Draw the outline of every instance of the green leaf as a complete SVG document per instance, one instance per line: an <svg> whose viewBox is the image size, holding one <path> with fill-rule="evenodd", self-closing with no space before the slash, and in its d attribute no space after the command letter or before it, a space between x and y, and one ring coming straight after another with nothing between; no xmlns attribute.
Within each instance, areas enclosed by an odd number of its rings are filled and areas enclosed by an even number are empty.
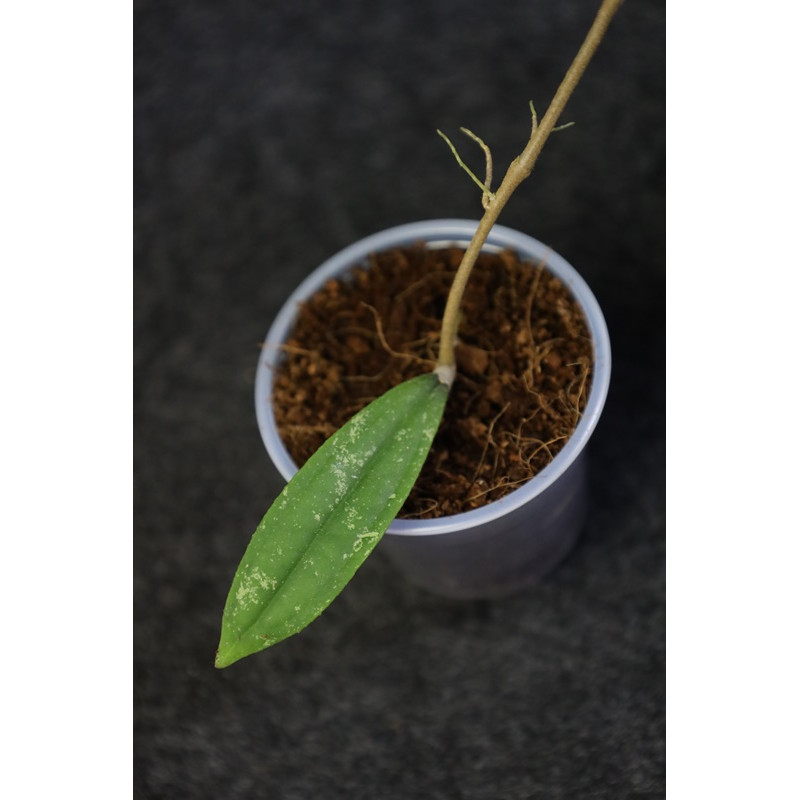
<svg viewBox="0 0 800 800"><path fill-rule="evenodd" d="M431 372L402 383L369 404L326 441L290 481L268 511L255 532L234 577L223 615L221 637L215 663L220 669L297 633L315 619L339 594L381 538L414 486L440 423L449 388Z"/></svg>

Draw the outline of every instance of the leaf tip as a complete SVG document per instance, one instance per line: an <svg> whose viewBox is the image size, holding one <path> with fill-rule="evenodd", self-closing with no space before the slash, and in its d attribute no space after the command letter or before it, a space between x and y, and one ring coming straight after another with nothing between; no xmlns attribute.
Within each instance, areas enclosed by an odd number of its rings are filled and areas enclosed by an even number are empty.
<svg viewBox="0 0 800 800"><path fill-rule="evenodd" d="M218 649L215 655L214 665L216 669L222 669L232 664L235 659L232 659L229 657L230 653L224 654Z"/></svg>
<svg viewBox="0 0 800 800"><path fill-rule="evenodd" d="M227 637L223 634L215 654L214 665L215 669L224 669L249 654L243 650L240 643Z"/></svg>

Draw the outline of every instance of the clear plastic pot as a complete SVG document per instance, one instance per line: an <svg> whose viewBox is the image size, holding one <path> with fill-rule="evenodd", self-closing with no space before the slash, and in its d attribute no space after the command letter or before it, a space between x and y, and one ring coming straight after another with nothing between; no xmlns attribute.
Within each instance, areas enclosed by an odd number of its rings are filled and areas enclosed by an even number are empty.
<svg viewBox="0 0 800 800"><path fill-rule="evenodd" d="M593 376L586 407L574 434L549 465L528 482L501 499L465 513L429 520L394 520L378 546L412 582L441 595L460 598L493 597L517 591L549 573L574 548L587 514L586 445L599 419L607 395L611 366L610 342L605 321L597 301L580 275L563 258L534 238L496 224L486 244L487 249L513 249L522 260L544 265L567 285L584 311L593 344ZM336 254L311 273L289 297L269 330L256 373L255 396L257 420L267 451L279 471L287 481L297 470L278 433L271 402L273 368L282 355L278 346L290 336L298 304L318 290L331 277L345 274L356 265L363 263L370 253L425 241L431 247L468 244L478 224L467 220L432 220L398 226L362 239Z"/></svg>

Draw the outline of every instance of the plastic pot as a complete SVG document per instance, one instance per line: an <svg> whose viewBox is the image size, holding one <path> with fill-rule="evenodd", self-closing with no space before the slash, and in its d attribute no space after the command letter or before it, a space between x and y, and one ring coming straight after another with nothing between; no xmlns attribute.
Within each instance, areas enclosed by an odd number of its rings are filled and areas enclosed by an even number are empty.
<svg viewBox="0 0 800 800"><path fill-rule="evenodd" d="M587 514L586 446L600 416L607 394L610 379L611 357L608 332L600 307L584 280L563 258L534 238L497 224L488 238L486 249L512 249L524 261L544 265L567 285L583 310L593 343L593 375L586 407L574 434L549 465L528 482L497 501L468 512L430 520L394 520L378 546L412 582L445 597L470 598L499 596L520 590L549 573L569 553L578 539ZM321 288L331 277L340 276L365 261L369 253L425 242L432 247L468 244L478 224L467 220L432 220L398 226L362 239L336 254L311 273L289 297L269 330L256 373L255 400L259 428L269 455L287 482L297 470L278 433L271 403L273 368L282 355L277 345L287 340L293 326L298 304Z"/></svg>

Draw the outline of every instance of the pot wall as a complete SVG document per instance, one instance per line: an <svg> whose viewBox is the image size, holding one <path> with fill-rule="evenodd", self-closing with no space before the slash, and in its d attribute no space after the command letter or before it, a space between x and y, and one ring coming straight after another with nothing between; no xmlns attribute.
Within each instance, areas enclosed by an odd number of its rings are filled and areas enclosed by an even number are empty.
<svg viewBox="0 0 800 800"><path fill-rule="evenodd" d="M549 573L573 549L585 520L587 507L585 447L597 423L607 395L611 364L610 346L606 324L596 300L578 272L543 243L523 234L496 224L489 237L486 248L513 249L524 260L543 263L567 285L583 309L593 341L593 378L586 408L573 436L548 466L524 486L485 507L460 514L432 520L394 520L378 546L411 581L441 595L464 598L496 596L516 591ZM346 248L318 267L290 296L269 331L256 373L255 402L260 432L272 460L287 481L297 469L279 437L271 404L272 370L280 356L279 345L289 337L298 304L311 295L330 278L346 272L373 252L425 241L431 246L467 245L478 224L473 220L435 220L398 226L366 238Z"/></svg>

